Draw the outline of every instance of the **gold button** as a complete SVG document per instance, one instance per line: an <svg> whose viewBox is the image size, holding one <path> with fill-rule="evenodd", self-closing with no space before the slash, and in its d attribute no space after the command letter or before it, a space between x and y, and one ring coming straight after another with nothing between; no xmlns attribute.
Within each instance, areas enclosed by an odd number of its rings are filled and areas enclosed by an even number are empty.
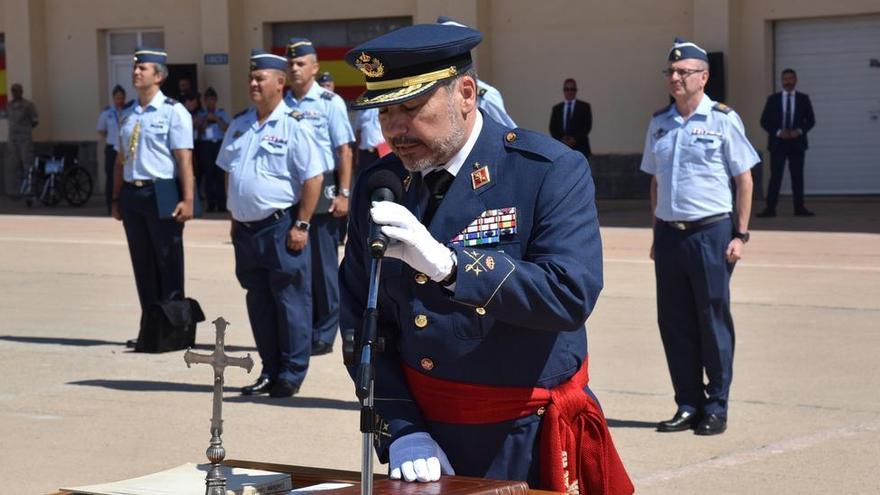
<svg viewBox="0 0 880 495"><path fill-rule="evenodd" d="M536 414L539 416L543 416L545 413L546 409L543 405L541 408L540 406L536 412Z"/></svg>
<svg viewBox="0 0 880 495"><path fill-rule="evenodd" d="M485 308L481 307L477 307L475 310L478 315L482 316L486 314L486 312Z"/></svg>
<svg viewBox="0 0 880 495"><path fill-rule="evenodd" d="M423 285L427 282L428 278L427 274L421 273L417 273L415 276L415 280L417 284L422 285Z"/></svg>
<svg viewBox="0 0 880 495"><path fill-rule="evenodd" d="M434 365L433 361L429 358L423 358L420 360L420 364L423 369L427 371L431 371L433 369Z"/></svg>
<svg viewBox="0 0 880 495"><path fill-rule="evenodd" d="M427 316L423 314L420 314L415 317L415 325L419 328L423 328L427 326L428 322L428 320Z"/></svg>
<svg viewBox="0 0 880 495"><path fill-rule="evenodd" d="M516 133L511 131L506 134L505 138L507 142L511 142L515 141L517 137Z"/></svg>

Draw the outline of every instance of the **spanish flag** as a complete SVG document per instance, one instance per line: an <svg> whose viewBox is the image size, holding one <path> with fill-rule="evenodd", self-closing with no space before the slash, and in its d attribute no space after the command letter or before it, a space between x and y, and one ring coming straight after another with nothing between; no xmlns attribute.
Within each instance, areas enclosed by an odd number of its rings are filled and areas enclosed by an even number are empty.
<svg viewBox="0 0 880 495"><path fill-rule="evenodd" d="M365 80L362 73L345 62L345 54L353 47L315 47L321 72L330 72L335 83L335 92L346 100L355 100L365 89ZM282 56L286 56L286 46L272 46L272 53Z"/></svg>

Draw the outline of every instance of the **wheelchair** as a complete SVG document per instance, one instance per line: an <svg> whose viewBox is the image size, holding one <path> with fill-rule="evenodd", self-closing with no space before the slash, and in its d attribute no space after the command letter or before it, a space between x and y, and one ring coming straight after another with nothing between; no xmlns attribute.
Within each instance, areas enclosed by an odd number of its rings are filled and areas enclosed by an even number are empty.
<svg viewBox="0 0 880 495"><path fill-rule="evenodd" d="M78 207L87 203L93 192L93 179L87 170L79 165L75 156L56 149L52 157L36 156L33 164L23 175L19 190L19 195L24 198L28 207L32 206L35 199L47 206L57 206L63 198L72 206Z"/></svg>

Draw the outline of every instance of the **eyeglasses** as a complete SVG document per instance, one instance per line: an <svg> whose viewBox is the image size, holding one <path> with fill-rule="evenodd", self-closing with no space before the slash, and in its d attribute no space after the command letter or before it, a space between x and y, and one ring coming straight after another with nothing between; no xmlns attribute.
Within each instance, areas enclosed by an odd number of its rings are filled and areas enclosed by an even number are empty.
<svg viewBox="0 0 880 495"><path fill-rule="evenodd" d="M564 86L563 91L569 92L570 91L577 91L577 87L565 87Z"/></svg>
<svg viewBox="0 0 880 495"><path fill-rule="evenodd" d="M667 78L671 78L673 74L678 75L680 79L684 79L693 74L701 72L704 72L704 69L666 69L661 72Z"/></svg>

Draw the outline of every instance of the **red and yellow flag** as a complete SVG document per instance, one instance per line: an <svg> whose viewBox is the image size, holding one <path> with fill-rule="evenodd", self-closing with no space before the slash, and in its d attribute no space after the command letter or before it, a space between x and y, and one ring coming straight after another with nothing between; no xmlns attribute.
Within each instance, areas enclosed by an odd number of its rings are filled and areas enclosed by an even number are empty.
<svg viewBox="0 0 880 495"><path fill-rule="evenodd" d="M350 101L356 99L365 89L365 82L364 75L359 71L346 63L344 57L351 47L316 47L317 55L320 67L320 72L331 72L335 85L335 92L344 99ZM276 55L286 56L286 46L274 46L271 51Z"/></svg>

